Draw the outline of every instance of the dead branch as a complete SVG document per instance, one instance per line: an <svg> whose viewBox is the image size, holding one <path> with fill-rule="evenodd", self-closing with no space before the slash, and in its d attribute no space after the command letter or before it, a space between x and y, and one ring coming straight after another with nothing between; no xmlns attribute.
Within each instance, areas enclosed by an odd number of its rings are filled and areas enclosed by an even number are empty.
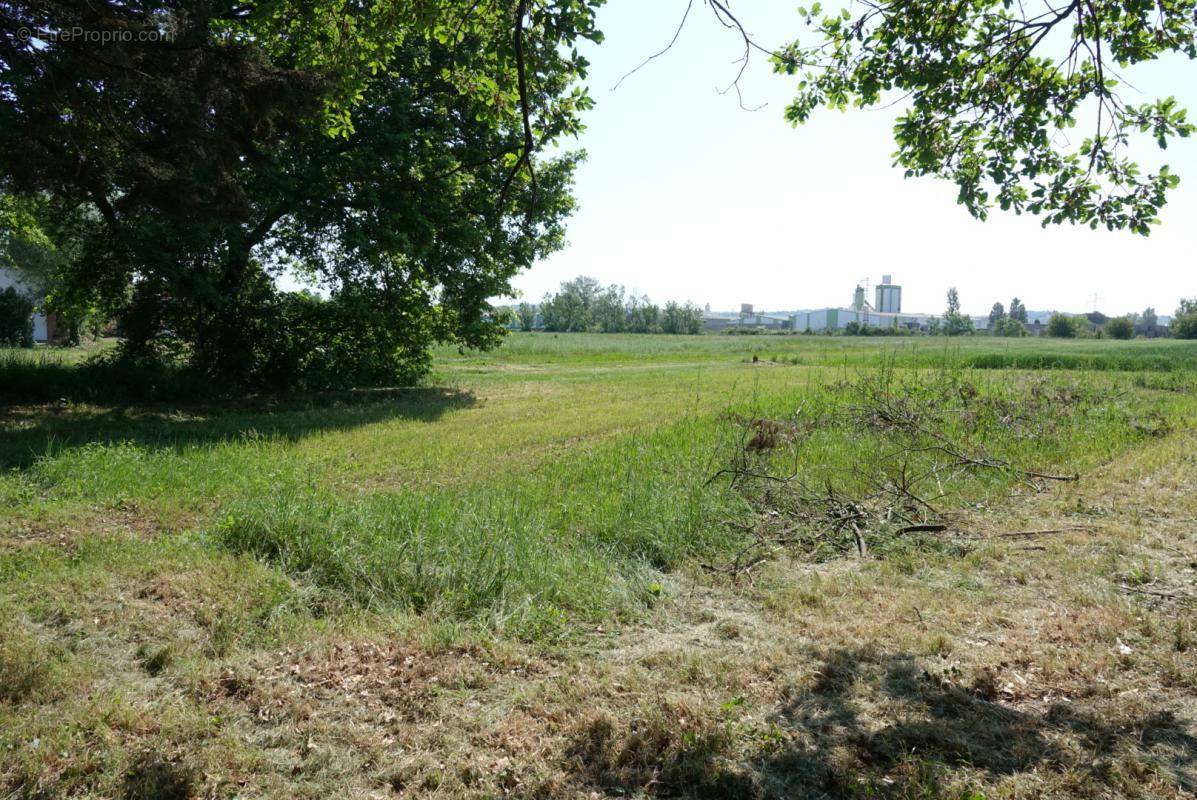
<svg viewBox="0 0 1197 800"><path fill-rule="evenodd" d="M1073 526L1061 528L1035 530L1017 531L997 533L990 536L976 538L1029 538L1039 536L1052 535L1073 532L1093 532L1094 528L1085 526Z"/></svg>
<svg viewBox="0 0 1197 800"><path fill-rule="evenodd" d="M654 60L670 51L678 40L684 28L693 6L694 0L688 0L687 5L680 22L671 39L667 45L659 51L647 57L637 66L623 75L612 88L612 91L618 90L624 81L629 77L638 72Z"/></svg>
<svg viewBox="0 0 1197 800"><path fill-rule="evenodd" d="M1180 600L1186 602L1197 600L1197 597L1186 593L1164 592L1158 592L1131 586L1124 584L1119 584L1119 588L1126 592L1151 596L1164 599L1171 599Z"/></svg>

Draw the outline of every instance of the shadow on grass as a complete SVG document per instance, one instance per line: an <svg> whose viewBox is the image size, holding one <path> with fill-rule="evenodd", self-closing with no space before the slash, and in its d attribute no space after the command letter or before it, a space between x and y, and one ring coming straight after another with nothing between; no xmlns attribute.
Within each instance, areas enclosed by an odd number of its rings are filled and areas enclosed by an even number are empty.
<svg viewBox="0 0 1197 800"><path fill-rule="evenodd" d="M123 794L123 800L188 800L196 796L196 775L187 767L147 754L141 757L127 772Z"/></svg>
<svg viewBox="0 0 1197 800"><path fill-rule="evenodd" d="M0 469L28 468L40 458L85 445L127 443L150 449L173 449L229 441L278 438L294 441L314 432L349 429L394 419L436 420L449 411L471 406L477 401L471 392L435 387L362 390L282 398L258 398L242 401L218 401L190 404L170 403L111 406L80 406L64 404L0 406Z"/></svg>
<svg viewBox="0 0 1197 800"><path fill-rule="evenodd" d="M1197 738L1171 712L1160 709L1141 715L1110 705L1095 710L1059 700L1028 711L998 703L988 682L965 687L946 675L931 675L910 655L878 655L867 650L836 650L821 654L814 685L794 690L784 706L757 726L718 720L702 724L639 719L624 728L601 716L578 729L567 752L571 770L585 788L615 793L664 797L740 798L821 797L844 798L984 798L987 783L1027 776L1026 791L1053 784L1063 797L1122 796L1150 777L1175 787L1175 796L1190 796L1197 788ZM751 743L748 759L741 748L746 735Z"/></svg>

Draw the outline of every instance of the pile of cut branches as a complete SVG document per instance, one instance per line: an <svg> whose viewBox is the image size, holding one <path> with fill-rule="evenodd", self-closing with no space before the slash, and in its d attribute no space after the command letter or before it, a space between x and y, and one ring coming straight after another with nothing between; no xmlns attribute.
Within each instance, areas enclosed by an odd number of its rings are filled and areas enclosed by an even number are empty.
<svg viewBox="0 0 1197 800"><path fill-rule="evenodd" d="M735 426L730 456L707 482L727 481L748 507L744 517L726 522L742 535L742 545L725 566L705 565L707 569L740 577L785 548L817 559L852 554L863 557L875 549L962 533L958 508L980 487L1023 487L1037 493L1053 483L1079 480L1077 473L1062 474L997 455L985 440L1004 437L1008 442L1043 435L1067 415L1081 413L1102 399L1080 388L1030 382L1013 395L987 395L954 373L897 381L891 372L884 372L829 386L823 396L782 418L728 414L726 420ZM848 462L833 474L814 468L819 452L806 449L810 438L822 435L840 440Z"/></svg>

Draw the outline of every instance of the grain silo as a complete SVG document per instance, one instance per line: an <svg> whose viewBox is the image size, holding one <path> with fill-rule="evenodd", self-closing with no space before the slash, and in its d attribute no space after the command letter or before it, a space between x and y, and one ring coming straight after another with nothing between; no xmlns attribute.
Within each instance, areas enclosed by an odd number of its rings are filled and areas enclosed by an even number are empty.
<svg viewBox="0 0 1197 800"><path fill-rule="evenodd" d="M882 277L882 282L875 287L875 310L879 312L896 314L901 312L901 286L893 283L892 275L886 274Z"/></svg>

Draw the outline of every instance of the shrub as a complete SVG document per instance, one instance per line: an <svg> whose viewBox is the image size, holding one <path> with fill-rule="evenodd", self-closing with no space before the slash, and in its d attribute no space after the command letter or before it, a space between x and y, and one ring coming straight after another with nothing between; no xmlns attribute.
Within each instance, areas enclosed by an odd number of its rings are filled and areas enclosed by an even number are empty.
<svg viewBox="0 0 1197 800"><path fill-rule="evenodd" d="M846 325L843 331L845 335L858 336L886 336L899 335L900 331L895 326L875 326L853 320Z"/></svg>
<svg viewBox="0 0 1197 800"><path fill-rule="evenodd" d="M31 301L11 286L0 292L0 345L28 347L33 347L33 333L32 316L34 307Z"/></svg>
<svg viewBox="0 0 1197 800"><path fill-rule="evenodd" d="M1000 337L1024 337L1028 335L1028 331L1023 323L1017 319L1010 317L1003 317L996 321L993 327L993 335Z"/></svg>
<svg viewBox="0 0 1197 800"><path fill-rule="evenodd" d="M342 292L328 299L305 293L278 293L258 316L247 320L241 357L245 360L245 380L223 379L220 374L200 367L181 339L160 335L141 348L121 347L97 354L78 364L7 354L0 355L0 401L35 402L66 398L88 401L139 401L193 399L238 395L245 391L270 393L305 392L385 386L409 386L418 382L430 366L431 356L424 345L423 320L415 320L410 328L389 324L393 316L364 297Z"/></svg>
<svg viewBox="0 0 1197 800"><path fill-rule="evenodd" d="M327 299L307 292L283 292L261 279L245 290L247 296L226 307L197 311L191 316L164 317L158 299L148 290L141 302L133 303L120 321L124 337L115 360L132 364L137 372L156 363L166 372L183 370L211 383L209 394L226 394L244 391L303 391L412 384L427 371L431 360L426 346L449 328L465 329L465 321L449 321L441 309L430 308L411 315L400 314L404 300L386 288L346 286ZM240 309L236 325L227 319Z"/></svg>
<svg viewBox="0 0 1197 800"><path fill-rule="evenodd" d="M1068 315L1056 311L1051 317L1048 323L1046 330L1047 335L1056 338L1076 338L1078 334L1077 324L1075 319Z"/></svg>
<svg viewBox="0 0 1197 800"><path fill-rule="evenodd" d="M1124 316L1111 319L1106 323L1103 329L1105 336L1115 339L1122 340L1128 340L1134 337L1134 323L1127 317Z"/></svg>

